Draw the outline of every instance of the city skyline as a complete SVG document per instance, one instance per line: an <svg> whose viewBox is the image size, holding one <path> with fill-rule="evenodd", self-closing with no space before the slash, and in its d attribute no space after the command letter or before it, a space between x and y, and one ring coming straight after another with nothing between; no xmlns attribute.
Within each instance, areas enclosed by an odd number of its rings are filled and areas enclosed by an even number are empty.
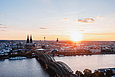
<svg viewBox="0 0 115 77"><path fill-rule="evenodd" d="M115 1L113 0L88 0L0 0L0 40L26 40L26 35L30 33L31 34L33 35L33 39L36 40L42 40L44 36L45 36L47 40L56 40L58 37L59 39L60 40L66 40L79 41L83 40L88 41L114 41L115 39L115 30L114 32L115 24L114 22L115 18Z"/></svg>

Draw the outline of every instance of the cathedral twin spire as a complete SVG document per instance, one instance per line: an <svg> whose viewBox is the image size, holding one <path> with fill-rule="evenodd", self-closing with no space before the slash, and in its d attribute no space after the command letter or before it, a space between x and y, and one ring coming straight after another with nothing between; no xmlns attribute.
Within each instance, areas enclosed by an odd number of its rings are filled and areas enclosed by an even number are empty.
<svg viewBox="0 0 115 77"><path fill-rule="evenodd" d="M29 38L29 35L27 35L27 43L32 43L32 36L31 34Z"/></svg>

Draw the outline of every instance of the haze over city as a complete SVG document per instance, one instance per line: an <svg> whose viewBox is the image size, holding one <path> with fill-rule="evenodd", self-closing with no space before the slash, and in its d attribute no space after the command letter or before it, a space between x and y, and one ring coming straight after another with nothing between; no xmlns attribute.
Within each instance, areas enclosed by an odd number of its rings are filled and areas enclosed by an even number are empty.
<svg viewBox="0 0 115 77"><path fill-rule="evenodd" d="M57 36L60 40L66 40L79 41L83 40L88 41L114 41L115 39L115 30L114 32L115 26L115 21L114 23L115 17L115 1L113 0L0 0L0 40L25 40L25 38L27 34L32 34L34 40L42 40L44 36L45 36L47 40L56 40Z"/></svg>

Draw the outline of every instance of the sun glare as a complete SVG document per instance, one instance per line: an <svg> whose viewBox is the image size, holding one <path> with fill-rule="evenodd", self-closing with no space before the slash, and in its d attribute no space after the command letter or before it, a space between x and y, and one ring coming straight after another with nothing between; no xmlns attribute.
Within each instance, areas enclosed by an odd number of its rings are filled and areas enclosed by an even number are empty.
<svg viewBox="0 0 115 77"><path fill-rule="evenodd" d="M82 34L79 32L71 32L70 37L72 41L77 42L81 41L82 39Z"/></svg>

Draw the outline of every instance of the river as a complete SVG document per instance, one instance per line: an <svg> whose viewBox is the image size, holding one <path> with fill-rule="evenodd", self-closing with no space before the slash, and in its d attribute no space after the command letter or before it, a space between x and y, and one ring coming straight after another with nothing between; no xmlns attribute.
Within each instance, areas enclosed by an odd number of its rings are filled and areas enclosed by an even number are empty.
<svg viewBox="0 0 115 77"><path fill-rule="evenodd" d="M0 77L49 77L49 76L41 67L39 63L40 62L36 62L38 61L34 58L30 59L26 59L20 60L10 60L6 59L5 61L0 61Z"/></svg>
<svg viewBox="0 0 115 77"><path fill-rule="evenodd" d="M41 67L38 61L34 58L30 59L16 60L9 60L7 59L3 61L0 61L0 77L49 77L49 76ZM104 68L115 68L115 55L93 55L91 56L72 56L58 57L54 57L56 61L61 61L65 63L75 72L77 70L82 71L87 68L92 70L94 71L95 69Z"/></svg>
<svg viewBox="0 0 115 77"><path fill-rule="evenodd" d="M56 62L57 61L61 61L65 63L75 72L76 70L83 71L85 69L91 69L93 71L100 68L115 68L115 54L111 55L110 54L108 55L98 55L84 56L71 56L59 57L55 57Z"/></svg>

